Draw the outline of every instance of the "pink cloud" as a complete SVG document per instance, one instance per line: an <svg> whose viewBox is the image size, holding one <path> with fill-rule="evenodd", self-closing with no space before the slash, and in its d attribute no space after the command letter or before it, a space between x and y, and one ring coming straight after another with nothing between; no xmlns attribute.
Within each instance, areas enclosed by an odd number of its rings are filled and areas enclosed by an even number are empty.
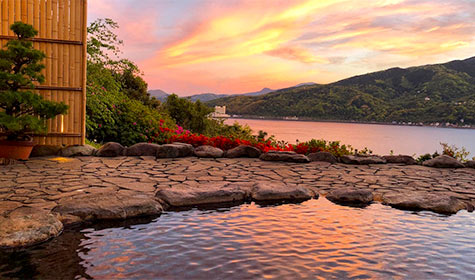
<svg viewBox="0 0 475 280"><path fill-rule="evenodd" d="M124 55L138 62L151 88L160 88L178 93L255 91L263 87L276 88L302 82L327 82L353 75L375 70L382 65L399 66L441 62L449 58L460 58L475 51L475 21L475 8L469 1L459 0L377 0L330 0L270 1L241 0L219 1L190 0L176 1L160 1L102 0L90 2L91 17L110 17L118 21L121 26L119 34L124 41Z"/></svg>

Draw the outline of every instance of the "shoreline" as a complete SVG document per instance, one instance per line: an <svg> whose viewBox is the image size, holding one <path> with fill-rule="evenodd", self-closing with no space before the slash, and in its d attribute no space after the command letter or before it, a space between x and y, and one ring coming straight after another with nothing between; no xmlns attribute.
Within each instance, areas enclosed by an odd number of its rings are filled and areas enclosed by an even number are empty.
<svg viewBox="0 0 475 280"><path fill-rule="evenodd" d="M230 118L223 118L227 120L240 119L258 120L279 121L304 122L329 123L334 123L357 124L382 125L400 126L405 127L426 127L430 128L453 129L475 129L475 125L471 125L470 127L448 126L443 125L436 126L424 124L407 124L387 122L365 121L360 121L338 120L319 120L307 118L303 119L302 118L296 119L285 119L285 117L273 117L251 116L231 116Z"/></svg>

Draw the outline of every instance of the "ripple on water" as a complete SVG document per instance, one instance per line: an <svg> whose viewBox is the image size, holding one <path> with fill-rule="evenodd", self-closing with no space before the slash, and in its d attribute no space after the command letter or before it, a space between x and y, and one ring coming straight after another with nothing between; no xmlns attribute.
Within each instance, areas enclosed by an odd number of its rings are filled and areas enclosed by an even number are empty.
<svg viewBox="0 0 475 280"><path fill-rule="evenodd" d="M50 267L84 277L100 278L209 279L284 279L351 278L358 279L381 278L448 279L475 279L475 216L464 211L452 216L446 216L425 212L416 213L397 210L378 204L363 208L339 206L322 198L297 204L261 206L254 203L214 210L202 210L194 209L182 212L169 212L148 223L101 229L85 229L78 233L67 233L57 240L24 252L30 260L33 271L23 269L23 274L12 272L12 264L0 258L0 278L8 272L15 276L39 276ZM58 263L58 253L75 255L70 262Z"/></svg>

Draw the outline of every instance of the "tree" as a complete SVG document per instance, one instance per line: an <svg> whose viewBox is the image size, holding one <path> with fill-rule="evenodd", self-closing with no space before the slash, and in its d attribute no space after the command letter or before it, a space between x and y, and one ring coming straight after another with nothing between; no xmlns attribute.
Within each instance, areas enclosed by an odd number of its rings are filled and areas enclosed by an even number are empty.
<svg viewBox="0 0 475 280"><path fill-rule="evenodd" d="M29 134L47 132L46 120L67 112L68 106L63 103L58 103L45 100L39 95L31 91L35 87L33 82L44 83L44 76L40 73L45 66L41 62L45 57L44 53L33 48L33 43L29 40L39 33L30 25L20 22L16 22L11 26L11 30L16 34L17 39L9 41L6 45L6 49L0 50L0 108L3 109L0 113L0 129L4 131L7 136L7 140L32 140Z"/></svg>
<svg viewBox="0 0 475 280"><path fill-rule="evenodd" d="M87 82L86 130L87 138L96 142L107 142L112 141L127 145L132 145L139 142L148 141L149 134L160 127L162 120L164 126L174 126L174 121L161 110L159 101L151 99L147 91L147 83L142 79L140 69L131 60L119 58L121 42L114 32L119 25L110 19L98 19L90 24L88 28L88 38L87 49L88 53L87 70Z"/></svg>
<svg viewBox="0 0 475 280"><path fill-rule="evenodd" d="M208 123L209 121L207 117L214 110L200 102L199 100L194 103L188 99L180 98L177 95L173 94L168 97L166 103L163 105L169 114L177 123L185 128L190 130L196 133L205 133L207 129Z"/></svg>

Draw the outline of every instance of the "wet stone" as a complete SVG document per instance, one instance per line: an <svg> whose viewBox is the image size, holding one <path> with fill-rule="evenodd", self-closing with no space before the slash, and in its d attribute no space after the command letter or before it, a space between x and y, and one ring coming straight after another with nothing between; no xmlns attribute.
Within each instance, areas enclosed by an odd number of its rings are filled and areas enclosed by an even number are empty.
<svg viewBox="0 0 475 280"><path fill-rule="evenodd" d="M103 220L121 220L129 218L144 216L152 216L161 214L163 209L160 203L151 196L138 194L132 196L119 194L107 194L101 195L93 194L91 195L85 195L80 197L63 199L58 202L58 206L53 209L53 212L59 215L59 219L66 225L77 223L89 222Z"/></svg>
<svg viewBox="0 0 475 280"><path fill-rule="evenodd" d="M473 206L452 196L447 195L422 192L408 192L406 193L391 193L383 196L383 203L395 208L405 210L416 210L414 211L427 210L442 214L455 214L461 210L473 210Z"/></svg>
<svg viewBox="0 0 475 280"><path fill-rule="evenodd" d="M210 183L203 186L193 187L189 185L181 185L171 188L164 188L157 190L156 197L164 201L171 206L178 207L203 205L206 204L234 203L244 201L247 196L248 190L249 187L244 187L238 184L228 183L216 183L212 184Z"/></svg>
<svg viewBox="0 0 475 280"><path fill-rule="evenodd" d="M344 204L354 204L358 205L369 204L373 201L373 194L371 190L365 189L344 188L340 188L335 190L330 191L326 197L329 200L335 203Z"/></svg>
<svg viewBox="0 0 475 280"><path fill-rule="evenodd" d="M53 215L47 211L43 211L36 208L23 207L14 211L5 217L0 217L0 248L2 247L11 248L31 246L48 240L59 235L63 228L63 224Z"/></svg>
<svg viewBox="0 0 475 280"><path fill-rule="evenodd" d="M315 194L308 189L300 186L293 186L288 184L272 181L274 182L260 182L253 186L251 193L252 200L257 201L303 201L308 200L314 197L318 197L318 194Z"/></svg>

